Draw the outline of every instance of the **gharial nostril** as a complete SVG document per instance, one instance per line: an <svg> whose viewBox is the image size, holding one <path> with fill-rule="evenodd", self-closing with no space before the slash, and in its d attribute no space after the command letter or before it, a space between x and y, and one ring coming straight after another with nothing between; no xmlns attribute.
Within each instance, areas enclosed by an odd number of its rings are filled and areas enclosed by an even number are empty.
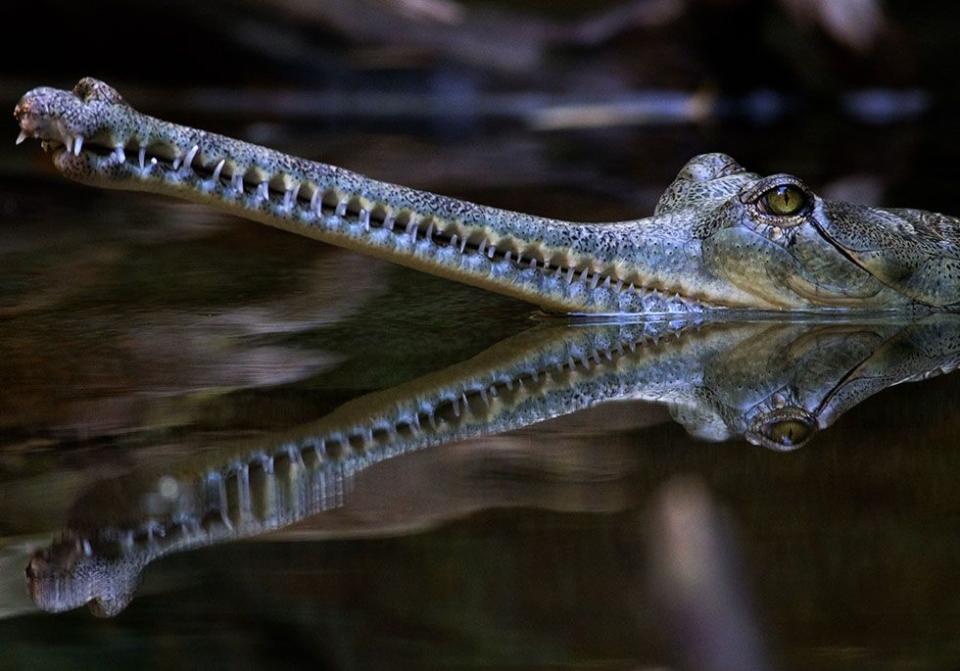
<svg viewBox="0 0 960 671"><path fill-rule="evenodd" d="M114 103L121 103L123 100L119 93L112 87L100 80L90 77L83 77L74 87L72 93L85 102L98 101L102 101Z"/></svg>
<svg viewBox="0 0 960 671"><path fill-rule="evenodd" d="M33 557L27 565L25 569L25 574L28 580L32 580L36 579L40 572L38 564L43 561L40 557Z"/></svg>

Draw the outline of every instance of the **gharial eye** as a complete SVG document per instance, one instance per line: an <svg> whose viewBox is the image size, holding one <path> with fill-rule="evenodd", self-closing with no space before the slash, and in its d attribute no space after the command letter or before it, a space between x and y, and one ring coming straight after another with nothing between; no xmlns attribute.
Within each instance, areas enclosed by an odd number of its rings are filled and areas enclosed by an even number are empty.
<svg viewBox="0 0 960 671"><path fill-rule="evenodd" d="M802 446L811 439L818 429L817 421L804 411L798 408L786 408L765 417L758 417L751 430L747 432L746 436L749 441L774 450L783 451L793 450Z"/></svg>
<svg viewBox="0 0 960 671"><path fill-rule="evenodd" d="M795 215L807 208L809 199L806 193L796 185L786 184L777 186L763 193L761 197L761 201L765 209L771 214L779 216L788 216Z"/></svg>
<svg viewBox="0 0 960 671"><path fill-rule="evenodd" d="M814 430L812 425L800 420L791 419L774 423L765 428L766 437L770 440L786 448L798 447L807 441L812 435Z"/></svg>

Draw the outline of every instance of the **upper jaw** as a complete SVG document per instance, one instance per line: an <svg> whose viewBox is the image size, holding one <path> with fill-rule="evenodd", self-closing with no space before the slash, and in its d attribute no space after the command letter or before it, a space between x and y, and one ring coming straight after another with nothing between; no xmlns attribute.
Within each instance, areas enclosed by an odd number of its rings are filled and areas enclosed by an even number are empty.
<svg viewBox="0 0 960 671"><path fill-rule="evenodd" d="M47 150L64 148L75 156L79 156L84 143L91 140L108 148L123 143L116 138L115 123L109 123L108 119L123 119L120 107L108 100L84 100L74 92L47 87L40 87L27 92L20 100L14 110L14 116L20 127L20 133L17 139L18 144L29 138L39 139Z"/></svg>
<svg viewBox="0 0 960 671"><path fill-rule="evenodd" d="M14 116L20 126L20 133L17 139L17 145L28 138L40 139L46 149L62 147L80 152L75 140L83 137L83 129L79 123L83 117L80 107L83 103L70 92L46 87L41 87L30 91L23 96L14 109Z"/></svg>

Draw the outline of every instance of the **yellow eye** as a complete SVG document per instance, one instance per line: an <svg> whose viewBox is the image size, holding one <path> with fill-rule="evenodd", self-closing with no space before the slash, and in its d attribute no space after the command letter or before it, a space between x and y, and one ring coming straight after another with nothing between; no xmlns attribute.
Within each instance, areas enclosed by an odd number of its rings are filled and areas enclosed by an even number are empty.
<svg viewBox="0 0 960 671"><path fill-rule="evenodd" d="M764 208L771 214L781 216L791 216L799 213L807 207L808 198L805 192L795 185L789 184L775 187L765 192L761 198Z"/></svg>
<svg viewBox="0 0 960 671"><path fill-rule="evenodd" d="M765 437L773 443L780 446L784 449L790 449L801 446L814 434L814 426L810 423L797 419L788 419L768 425L764 429Z"/></svg>
<svg viewBox="0 0 960 671"><path fill-rule="evenodd" d="M796 449L807 443L817 432L819 427L816 418L800 407L789 406L758 415L754 420L750 429L745 432L744 436L751 443L779 451L788 451Z"/></svg>

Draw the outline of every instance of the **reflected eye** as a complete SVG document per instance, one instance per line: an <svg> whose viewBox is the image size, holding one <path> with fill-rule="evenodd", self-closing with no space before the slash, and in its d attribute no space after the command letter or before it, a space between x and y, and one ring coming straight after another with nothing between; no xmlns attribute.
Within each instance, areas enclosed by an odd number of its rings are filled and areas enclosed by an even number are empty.
<svg viewBox="0 0 960 671"><path fill-rule="evenodd" d="M799 446L806 442L811 436L814 430L811 425L803 421L795 419L789 419L768 425L765 429L766 437L770 440L787 449L791 449Z"/></svg>
<svg viewBox="0 0 960 671"><path fill-rule="evenodd" d="M799 213L807 207L809 200L806 193L800 188L791 184L775 186L761 195L761 202L768 213L779 216L791 216Z"/></svg>
<svg viewBox="0 0 960 671"><path fill-rule="evenodd" d="M809 441L818 429L815 419L800 408L784 408L756 419L752 429L745 435L750 442L775 450L786 451L797 449Z"/></svg>

